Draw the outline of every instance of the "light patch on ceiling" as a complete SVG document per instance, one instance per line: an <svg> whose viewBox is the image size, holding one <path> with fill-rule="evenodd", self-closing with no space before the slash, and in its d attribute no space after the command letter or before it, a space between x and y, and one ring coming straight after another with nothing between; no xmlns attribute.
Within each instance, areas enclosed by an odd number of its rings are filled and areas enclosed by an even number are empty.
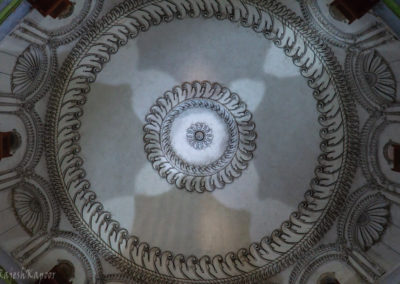
<svg viewBox="0 0 400 284"><path fill-rule="evenodd" d="M297 67L293 64L291 59L284 54L281 50L274 46L271 46L268 50L264 62L263 71L269 75L275 76L279 78L293 77L299 75L299 71Z"/></svg>
<svg viewBox="0 0 400 284"><path fill-rule="evenodd" d="M267 230L275 226L270 222L274 222L290 217L288 216L282 216L282 212L290 212L293 208L288 204L284 203L277 199L269 198L265 200L261 200L258 193L260 180L259 173L255 167L254 163L250 163L248 168L239 179L235 182L234 187L227 188L226 190L216 190L213 194L218 201L228 208L250 212L250 224L249 228L251 240L258 240L265 234Z"/></svg>
<svg viewBox="0 0 400 284"><path fill-rule="evenodd" d="M256 112L255 111L261 102L266 92L266 86L264 81L251 79L247 78L242 78L244 79L239 79L234 81L229 84L230 89L234 92L237 93L246 104L248 109L252 112Z"/></svg>
<svg viewBox="0 0 400 284"><path fill-rule="evenodd" d="M125 195L123 196L117 196L113 198L108 199L103 202L104 208L107 210L111 210L112 214L118 216L125 216L125 218L119 218L118 220L123 228L129 228L132 226L132 222L135 218L135 199L133 195Z"/></svg>
<svg viewBox="0 0 400 284"><path fill-rule="evenodd" d="M137 176L141 178L136 178L134 186L135 188L135 195L139 195L152 196L160 195L169 191L174 188L174 187L165 182L165 180L157 175L156 176L154 170L150 163L145 163L137 175Z"/></svg>
<svg viewBox="0 0 400 284"><path fill-rule="evenodd" d="M157 96L162 96L166 90L169 90L173 86L179 83L172 77L167 74L167 73L156 70L147 70L142 72L139 72L132 77L132 81L128 83L131 85L133 91L133 95L131 99L132 107L135 113L140 119L145 124L145 117L148 112L150 108L154 103L154 94L157 94Z"/></svg>

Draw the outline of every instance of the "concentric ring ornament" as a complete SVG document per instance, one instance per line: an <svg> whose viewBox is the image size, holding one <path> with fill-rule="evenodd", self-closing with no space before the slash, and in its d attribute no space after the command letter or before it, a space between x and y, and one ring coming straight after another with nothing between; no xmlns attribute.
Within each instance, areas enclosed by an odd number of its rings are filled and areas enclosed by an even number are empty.
<svg viewBox="0 0 400 284"><path fill-rule="evenodd" d="M297 15L276 1L175 0L146 2L127 0L113 9L79 41L64 63L50 97L46 120L46 152L48 169L59 203L75 229L110 263L125 273L135 283L260 283L287 267L314 245L331 226L343 204L354 174L359 147L357 138L358 122L354 102L350 95L341 68L331 50L326 46L313 29L309 28ZM155 25L174 20L200 16L238 23L272 41L294 62L310 86L310 94L315 98L319 117L321 144L321 153L316 162L314 174L309 187L305 188L304 199L290 216L282 220L281 226L246 248L236 248L224 255L185 256L177 252L169 252L153 246L131 234L120 225L96 198L95 192L91 190L90 183L85 177L79 144L81 119L84 119L82 106L86 101L91 85L96 79L96 75L118 50L130 40ZM191 94L210 94L210 90L198 83L194 85L189 84L167 94L175 102L181 102ZM176 184L179 179L167 173L172 167L164 169L163 174ZM182 174L179 184L187 186ZM209 185L219 185L210 180ZM154 120L162 122L161 117ZM198 182L200 190L203 183Z"/></svg>
<svg viewBox="0 0 400 284"><path fill-rule="evenodd" d="M147 123L144 127L145 135L144 134L145 148L148 159L161 176L166 178L169 183L174 184L179 188L184 188L189 191L212 191L217 188L223 188L225 184L230 183L241 175L242 171L246 169L249 161L253 158L253 152L256 147L255 141L256 137L255 124L251 120L252 116L237 94L231 92L217 83L203 82L196 82L190 83L185 83L181 86L177 86L171 91L165 93L163 97L158 99L156 104L151 107L151 111L146 117ZM200 163L193 163L178 155L171 142L171 132L174 123L178 117L188 114L192 110L215 113L217 117L211 120L219 120L226 126L226 142L221 152L217 151L217 158L213 161ZM187 140L183 138L178 144L177 149ZM210 136L211 129L204 133ZM194 115L195 119L203 113ZM202 126L207 130L209 126ZM202 123L196 122L199 127ZM185 133L187 137L187 131L184 127Z"/></svg>

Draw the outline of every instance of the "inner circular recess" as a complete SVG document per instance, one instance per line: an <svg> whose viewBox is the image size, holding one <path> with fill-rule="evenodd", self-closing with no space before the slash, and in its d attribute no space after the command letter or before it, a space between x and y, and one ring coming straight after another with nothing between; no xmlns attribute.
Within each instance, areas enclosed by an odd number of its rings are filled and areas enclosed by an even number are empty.
<svg viewBox="0 0 400 284"><path fill-rule="evenodd" d="M248 246L277 229L298 207L313 177L320 149L318 113L312 91L298 69L284 53L261 35L228 22L214 19L186 19L153 27L120 49L97 75L96 80L91 86L84 109L81 130L81 153L88 179L97 199L119 224L142 241L166 251L196 256L225 254ZM151 108L164 93L183 83L204 80L219 83L238 95L245 104L256 126L257 137L252 159L240 177L220 190L198 194L180 190L160 176L148 160L143 141L145 118ZM192 150L202 153L211 149L218 140L219 130L207 120L197 119L192 122L208 122L214 136L212 144L203 150ZM186 128L183 139L186 144Z"/></svg>
<svg viewBox="0 0 400 284"><path fill-rule="evenodd" d="M195 81L190 83L187 82L175 87L156 100L156 104L152 106L146 117L144 140L148 160L159 173L159 175L178 188L196 192L212 191L216 189L220 189L236 180L248 166L256 146L255 142L256 138L255 125L252 119L252 114L246 109L246 105L237 94L233 93L227 88L217 83ZM193 135L197 133L198 137L204 139L204 133L208 140L199 141L190 135L190 128L194 128ZM216 136L215 143L210 142L215 138L207 124L211 125L219 132ZM207 146L211 146L203 153L198 152ZM203 119L206 123L195 122L199 119Z"/></svg>
<svg viewBox="0 0 400 284"><path fill-rule="evenodd" d="M226 123L224 121L215 111L199 107L188 109L175 118L172 124L170 135L172 149L180 159L192 164L205 166L214 162L221 158L227 148L229 140L229 134Z"/></svg>

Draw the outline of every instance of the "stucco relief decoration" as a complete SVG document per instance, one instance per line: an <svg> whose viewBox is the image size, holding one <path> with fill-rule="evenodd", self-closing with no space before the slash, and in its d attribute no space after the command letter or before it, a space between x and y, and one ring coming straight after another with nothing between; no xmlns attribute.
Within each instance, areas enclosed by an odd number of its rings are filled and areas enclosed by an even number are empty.
<svg viewBox="0 0 400 284"><path fill-rule="evenodd" d="M61 258L73 259L73 264L82 268L84 273L76 276L77 281L83 281L78 283L98 284L107 283L103 281L104 278L102 265L98 254L87 243L82 237L72 232L66 231L53 230L51 235L47 234L39 234L33 238L33 241L24 243L12 251L13 257L18 260L23 267L29 268L37 262L48 263L50 258L53 262L49 264L54 266L54 256L56 255ZM63 252L60 254L61 249Z"/></svg>
<svg viewBox="0 0 400 284"><path fill-rule="evenodd" d="M378 190L373 186L364 186L351 194L346 203L345 210L341 215L339 219L338 234L339 238L340 238L349 244L349 247L358 247L364 250L366 250L379 241L384 233L389 222L390 214L390 201Z"/></svg>
<svg viewBox="0 0 400 284"><path fill-rule="evenodd" d="M20 97L25 97L31 92L38 88L45 78L47 71L49 63L44 48L35 45L31 45L18 57L12 74L11 81L11 89L14 94Z"/></svg>
<svg viewBox="0 0 400 284"><path fill-rule="evenodd" d="M369 111L379 110L383 110L396 101L396 81L393 73L388 63L377 50L360 50L356 48L351 48L347 55L345 64L346 74L353 91L356 95L360 103Z"/></svg>
<svg viewBox="0 0 400 284"><path fill-rule="evenodd" d="M291 272L288 284L306 284L311 282L310 277L317 271L324 271L320 268L328 263L333 262L341 262L348 266L348 258L345 253L343 246L336 244L332 244L328 245L322 245L314 249L307 252L304 257L298 261L296 265Z"/></svg>
<svg viewBox="0 0 400 284"><path fill-rule="evenodd" d="M363 249L367 249L380 239L381 235L383 234L388 223L389 211L389 207L390 203L383 196L379 195L371 197L367 200L363 201L359 206L364 208L359 208L360 212L356 224L356 232L357 240L360 245Z"/></svg>
<svg viewBox="0 0 400 284"><path fill-rule="evenodd" d="M204 82L193 82L176 87L157 100L157 104L151 107L151 111L146 117L147 123L144 127L145 150L149 160L162 177L165 177L168 182L186 190L200 192L213 190L219 188L239 177L253 156L253 152L256 147L255 141L256 137L255 124L251 120L252 116L237 94L232 93L227 89L216 83Z"/></svg>
<svg viewBox="0 0 400 284"><path fill-rule="evenodd" d="M375 95L390 103L395 101L396 97L396 82L393 74L388 64L384 58L375 50L374 50L364 55L363 62L363 70L365 78L368 84L372 90Z"/></svg>
<svg viewBox="0 0 400 284"><path fill-rule="evenodd" d="M19 222L24 229L31 235L33 235L44 229L49 221L49 210L47 202L46 204L46 199L40 191L32 185L25 183L21 183L20 185L12 190L12 206L16 217Z"/></svg>
<svg viewBox="0 0 400 284"><path fill-rule="evenodd" d="M288 284L303 284L316 283L321 284L327 282L315 282L317 274L320 279L325 275L330 274L330 272L334 272L336 276L332 280L341 282L352 279L346 282L355 283L376 283L377 279L384 274L385 271L378 265L371 261L371 259L364 253L357 249L350 249L339 243L331 243L333 244L321 245L307 252L304 257L297 262L290 275ZM353 270L355 274L357 274L356 278L348 278L349 275L338 268L338 264Z"/></svg>
<svg viewBox="0 0 400 284"><path fill-rule="evenodd" d="M385 112L377 112L372 113L364 125L361 132L361 154L360 165L365 178L372 183L380 186L389 191L398 193L400 189L400 182L394 177L389 175L389 173L384 169L383 165L380 161L380 157L386 159L383 152L384 146L380 140L381 135L390 127L397 126L400 122L400 117L397 115L398 111L398 107L394 106L389 107L385 108Z"/></svg>
<svg viewBox="0 0 400 284"><path fill-rule="evenodd" d="M315 29L319 36L334 46L344 49L356 45L363 45L367 46L371 44L372 41L375 45L377 41L387 41L393 37L386 30L382 23L378 22L373 22L368 25L364 26L358 31L350 32L336 24L342 21L342 19L338 20L328 7L332 1L310 0L299 0L300 7L303 15L308 24L310 24ZM377 37L378 31L382 33ZM323 6L327 8L325 10Z"/></svg>
<svg viewBox="0 0 400 284"><path fill-rule="evenodd" d="M29 42L31 41L36 43L40 42L44 44L50 43L52 47L58 47L69 43L82 36L89 27L95 24L97 16L98 17L103 6L103 0L86 0L84 1L70 1L75 3L73 9L69 12L72 14L65 14L64 17L60 17L56 19L49 17L45 18L40 21L25 18L22 22L12 33L12 35ZM35 41L32 41L32 37L34 37Z"/></svg>
<svg viewBox="0 0 400 284"><path fill-rule="evenodd" d="M278 273L315 244L330 227L344 201L354 173L358 142L356 136L358 125L355 108L340 67L332 53L319 38L297 15L275 0L261 2L245 1L189 1L183 0L140 2L128 0L114 8L91 30L82 38L67 58L59 74L59 79L51 94L46 117L46 152L49 172L58 200L72 224L97 250L105 259L125 272L131 280L153 283L258 283ZM321 152L316 164L310 188L305 188L305 197L299 204L298 209L282 220L281 226L245 248L232 248L232 252L222 255L185 256L177 252L164 251L132 235L120 225L96 198L96 194L87 179L79 144L81 120L84 120L83 107L90 93L90 84L96 80L96 75L121 47L153 26L174 20L200 16L206 19L212 17L240 24L270 40L286 54L298 68L310 87L310 93L314 96L319 116ZM256 142L255 125L252 120L252 116L239 96L223 86L224 83L193 82L180 85L160 96L146 117L144 140L146 153L153 166L167 181L187 190L203 191L221 187L237 178L251 160ZM220 151L216 162L192 160L198 156L183 157L175 143L179 137L195 153L211 150ZM187 130L197 123L204 123L203 132L196 137L200 140L212 132L212 139L207 140L207 147L198 150L187 142ZM195 110L201 116L181 124L177 122L189 116L187 109ZM213 148L219 140L223 147Z"/></svg>
<svg viewBox="0 0 400 284"><path fill-rule="evenodd" d="M91 283L200 283L205 284L264 283L279 273L276 283L307 284L311 281L340 281L349 276L361 282L374 283L390 275L391 255L384 262L377 251L384 247L398 254L391 235L396 229L395 215L399 201L400 182L392 168L394 157L391 146L398 139L396 131L400 122L398 90L398 56L386 51L397 45L392 32L381 20L370 13L353 25L343 24L325 0L282 1L278 0L187 0L123 1L77 0L71 15L62 19L37 18L26 15L5 40L6 44L0 48L12 62L0 70L1 82L8 83L0 92L0 118L14 123L19 142L17 152L3 164L13 165L0 171L0 192L10 194L8 209L14 226L1 233L6 244L21 242L8 252L20 266L27 267L51 263L55 255L68 255L82 272L76 280ZM135 71L137 81L150 74L164 86L154 94L154 101L141 98L147 93L132 80L125 86L125 78L110 80L107 76L124 54L117 54L130 41L135 41L155 26L189 18L218 19L213 24L225 22L259 35L255 40L270 41L290 60L277 60L279 67L297 67L316 108L310 110L318 122L308 128L316 130L314 159L305 188L295 188L300 197L289 204L285 215L259 214L257 206L247 206L251 200L239 199L246 207L230 208L241 212L251 208L251 222L259 216L278 220L270 227L249 224L249 237L237 247L224 238L220 238L229 248L221 252L211 249L197 253L196 245L181 250L144 235L142 231L116 215L110 199L104 199L91 172L87 174L92 169L80 147L85 148L86 125L90 125L91 105L85 103L97 95L94 90L104 83L105 78L96 78L108 62L119 56L103 74L112 88L118 86L129 101L126 105L134 120L133 126L139 146L130 148L135 156L134 167L126 167L134 177L136 194L150 202L160 197L192 198L196 202L210 196L223 205L230 202L231 193L257 174L256 184L272 199L261 164L265 135L269 138L260 115L272 96L279 95L264 79L275 78L277 83L293 81L283 71L282 77L270 58L279 50L266 45L266 54L249 49L247 56L258 59L264 67L251 72L243 64L243 76L239 77L209 72L188 74L183 63L177 70L185 75L181 81L153 56L150 65L140 63ZM147 180L149 176L168 190L156 192ZM335 221L336 239L322 238ZM148 46L144 37L131 49L137 52ZM10 38L22 45L18 52L8 49ZM181 236L188 232L188 226L170 226ZM159 231L158 224L148 230L163 238L165 231ZM137 201L130 209L141 214L145 212ZM264 208L276 208L264 205L260 194L254 195ZM235 35L246 47L252 44ZM197 68L198 60L185 60ZM295 8L298 13L294 13L280 2ZM128 186L117 194L123 198ZM357 166L362 172L353 179ZM293 119L297 119L290 108L286 108ZM294 74L293 84L302 78ZM144 58L139 52L131 58ZM170 218L161 207L160 214ZM363 188L351 188L364 182ZM144 223L152 224L144 214ZM212 228L204 225L204 234ZM230 235L244 239L233 231ZM22 238L11 239L21 232ZM211 237L212 245L219 246ZM191 36L197 37L197 30Z"/></svg>

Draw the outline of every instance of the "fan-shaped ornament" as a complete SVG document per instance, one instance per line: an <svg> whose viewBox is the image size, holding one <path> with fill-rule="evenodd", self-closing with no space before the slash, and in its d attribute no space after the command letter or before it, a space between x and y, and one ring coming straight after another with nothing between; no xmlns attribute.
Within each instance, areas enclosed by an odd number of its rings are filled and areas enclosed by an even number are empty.
<svg viewBox="0 0 400 284"><path fill-rule="evenodd" d="M390 203L386 198L379 194L361 201L358 207L359 214L357 218L356 225L356 238L361 248L366 249L370 248L372 245L378 241L384 232L388 223L388 220L390 213L389 209Z"/></svg>

